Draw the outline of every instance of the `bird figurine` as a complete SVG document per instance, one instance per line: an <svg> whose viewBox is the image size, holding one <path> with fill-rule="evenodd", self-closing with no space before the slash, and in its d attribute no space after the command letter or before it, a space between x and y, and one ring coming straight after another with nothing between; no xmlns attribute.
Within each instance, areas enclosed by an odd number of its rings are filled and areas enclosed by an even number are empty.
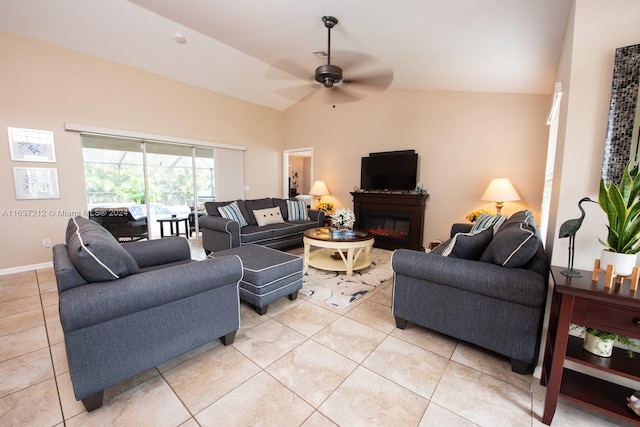
<svg viewBox="0 0 640 427"><path fill-rule="evenodd" d="M575 246L575 237L576 233L581 226L585 216L585 211L581 205L585 202L589 202L598 203L588 197L583 197L578 203L578 207L581 212L581 216L578 218L567 220L560 227L558 238L565 238L569 237L569 255L568 268L560 273L569 277L582 277L581 273L573 269L574 254Z"/></svg>

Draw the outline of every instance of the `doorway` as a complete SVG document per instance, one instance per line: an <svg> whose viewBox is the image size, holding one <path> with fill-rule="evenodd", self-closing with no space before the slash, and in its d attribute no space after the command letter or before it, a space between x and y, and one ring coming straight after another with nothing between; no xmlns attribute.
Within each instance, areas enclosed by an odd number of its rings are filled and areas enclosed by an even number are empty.
<svg viewBox="0 0 640 427"><path fill-rule="evenodd" d="M304 148L283 150L283 183L282 194L283 198L295 197L299 195L308 195L313 181L313 148Z"/></svg>

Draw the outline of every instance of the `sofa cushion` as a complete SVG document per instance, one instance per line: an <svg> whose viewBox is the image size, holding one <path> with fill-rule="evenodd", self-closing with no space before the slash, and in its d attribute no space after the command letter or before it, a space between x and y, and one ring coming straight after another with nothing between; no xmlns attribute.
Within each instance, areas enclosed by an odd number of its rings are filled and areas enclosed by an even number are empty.
<svg viewBox="0 0 640 427"><path fill-rule="evenodd" d="M304 201L291 200L287 200L288 216L289 221L301 221L310 220L309 215L308 217L307 209L306 205Z"/></svg>
<svg viewBox="0 0 640 427"><path fill-rule="evenodd" d="M442 252L443 256L473 260L479 260L482 255L493 238L493 229L489 227L477 233L457 233L451 240L447 247Z"/></svg>
<svg viewBox="0 0 640 427"><path fill-rule="evenodd" d="M507 267L517 268L524 267L536 253L540 242L536 235L535 229L527 221L519 222L513 222L503 225L495 235L485 251L480 258L480 261L489 262Z"/></svg>
<svg viewBox="0 0 640 427"><path fill-rule="evenodd" d="M492 215L483 213L474 224L470 232L472 233L476 233L485 229L493 227L494 234L507 219L507 215Z"/></svg>
<svg viewBox="0 0 640 427"><path fill-rule="evenodd" d="M221 217L239 222L240 227L246 226L247 222L240 209L237 202L235 201L225 206L217 207Z"/></svg>
<svg viewBox="0 0 640 427"><path fill-rule="evenodd" d="M247 220L248 224L253 225L257 225L256 219L253 213L254 210L259 210L268 208L272 208L274 207L273 203L270 198L263 198L265 199L245 200L244 203L245 207L248 214Z"/></svg>
<svg viewBox="0 0 640 427"><path fill-rule="evenodd" d="M83 217L77 216L69 220L66 235L66 242L68 247L70 259L74 266L87 282L97 282L114 280L140 272L135 260L107 230L96 222Z"/></svg>
<svg viewBox="0 0 640 427"><path fill-rule="evenodd" d="M272 207L274 208L269 208L257 210L252 211L255 218L258 226L265 226L271 224L282 223L285 221L282 217L281 212L279 207Z"/></svg>

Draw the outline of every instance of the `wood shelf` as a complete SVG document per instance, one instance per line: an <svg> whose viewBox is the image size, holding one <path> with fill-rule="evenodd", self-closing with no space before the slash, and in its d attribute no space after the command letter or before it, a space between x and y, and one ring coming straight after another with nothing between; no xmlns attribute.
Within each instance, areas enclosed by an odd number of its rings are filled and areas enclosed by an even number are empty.
<svg viewBox="0 0 640 427"><path fill-rule="evenodd" d="M559 267L552 267L552 279L555 284L550 310L549 327L544 354L544 363L541 383L547 387L542 421L546 424L551 424L556 408L558 395L596 410L640 426L640 417L627 407L626 398L634 394L635 390L580 372L564 367L565 360L614 376L640 381L640 362L637 357L629 358L626 349L614 347L612 356L608 358L599 357L583 349L581 338L568 335L571 323L605 330L640 339L640 295L624 284L619 284L613 287L606 287L604 276L593 281L591 272L582 271L583 277L571 278L561 275Z"/></svg>
<svg viewBox="0 0 640 427"><path fill-rule="evenodd" d="M582 404L598 411L607 413L615 417L640 425L640 418L631 409L626 406L626 398L636 391L622 386L565 368L563 372L563 379L560 390L560 395L575 402Z"/></svg>
<svg viewBox="0 0 640 427"><path fill-rule="evenodd" d="M578 337L570 336L566 352L566 359L582 365L634 380L640 379L640 361L637 354L634 358L629 358L626 349L614 347L612 356L608 358L597 356L583 349L583 339Z"/></svg>

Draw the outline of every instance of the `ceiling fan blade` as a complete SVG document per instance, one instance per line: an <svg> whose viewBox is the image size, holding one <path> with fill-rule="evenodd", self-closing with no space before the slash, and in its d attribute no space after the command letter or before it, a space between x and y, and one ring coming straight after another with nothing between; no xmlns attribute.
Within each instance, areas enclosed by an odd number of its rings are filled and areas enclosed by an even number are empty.
<svg viewBox="0 0 640 427"><path fill-rule="evenodd" d="M344 80L346 85L353 85L359 88L364 88L381 91L387 89L393 81L394 74L391 69L378 70L359 73L357 75L351 76L347 75Z"/></svg>
<svg viewBox="0 0 640 427"><path fill-rule="evenodd" d="M282 80L290 79L291 76L305 81L313 77L312 71L310 72L308 68L290 60L282 59L275 62L266 72L266 78L273 80L279 79Z"/></svg>
<svg viewBox="0 0 640 427"><path fill-rule="evenodd" d="M343 104L358 101L365 97L365 96L346 88L346 86L335 86L330 89L326 89L322 90L326 102L334 105L339 104Z"/></svg>
<svg viewBox="0 0 640 427"><path fill-rule="evenodd" d="M331 63L339 66L344 70L342 71L351 70L364 69L371 68L378 64L376 60L371 56L360 52L345 50L332 50Z"/></svg>
<svg viewBox="0 0 640 427"><path fill-rule="evenodd" d="M294 100L299 100L306 97L312 92L316 90L315 88L310 85L299 85L275 90L276 93L286 98Z"/></svg>

